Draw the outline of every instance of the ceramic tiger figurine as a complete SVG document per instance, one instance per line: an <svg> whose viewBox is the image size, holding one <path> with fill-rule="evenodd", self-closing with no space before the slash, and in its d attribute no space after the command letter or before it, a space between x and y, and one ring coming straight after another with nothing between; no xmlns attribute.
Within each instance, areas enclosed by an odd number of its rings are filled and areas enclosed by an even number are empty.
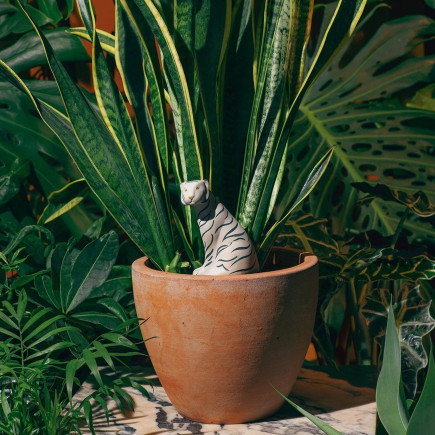
<svg viewBox="0 0 435 435"><path fill-rule="evenodd" d="M193 275L236 275L259 272L259 264L254 246L245 230L240 224L229 212L223 204L217 201L209 189L209 184L207 180L196 180L181 183L181 202L185 205L192 206L195 211L205 252L204 264L193 271Z"/></svg>

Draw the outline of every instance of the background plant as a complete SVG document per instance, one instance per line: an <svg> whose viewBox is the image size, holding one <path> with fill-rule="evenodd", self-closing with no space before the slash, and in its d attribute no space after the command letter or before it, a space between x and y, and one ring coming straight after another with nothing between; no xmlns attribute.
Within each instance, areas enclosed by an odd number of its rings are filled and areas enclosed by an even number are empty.
<svg viewBox="0 0 435 435"><path fill-rule="evenodd" d="M17 170L22 167L17 163L8 174L12 183L4 183L0 189L4 202L0 209L1 226L0 231L0 368L0 432L11 434L50 433L54 434L69 433L87 424L93 430L91 403L95 400L102 406L108 418L106 399L112 397L122 410L133 406L123 387L133 387L145 394L140 377L120 375L126 365L134 364L134 357L144 361L142 340L139 333L132 300L130 267L121 263L126 251L119 253L118 235L111 231L102 234L103 226L100 218L79 241L73 237L66 242L59 241L65 234L65 229L56 233L36 224L34 211L43 209L40 192L35 188L27 194L23 188L33 179L28 162L23 167L27 170ZM78 400L71 397L90 376L96 376L96 392ZM100 372L101 366L108 366L110 372L119 374L115 378ZM16 185L12 190L14 194L6 201L11 184Z"/></svg>
<svg viewBox="0 0 435 435"><path fill-rule="evenodd" d="M36 433L67 433L83 424L84 418L93 432L91 400L96 400L104 409L109 420L106 402L108 397L113 398L122 411L127 407L133 408L133 403L122 387L133 387L147 394L141 384L146 381L140 377L128 376L107 377L100 373L100 365L107 365L112 371L119 373L132 357L144 354L133 341L138 341L138 319L128 315L116 300L123 295L122 281L130 283L130 277L122 277L118 271L112 272L112 267L118 254L117 237L112 231L79 249L75 243L69 243L69 258L60 257L59 251L67 252L63 243L54 246L46 245L47 268L30 273L22 244L31 231L43 231L54 244L52 234L42 227L35 226L23 228L2 252L2 270L7 274L1 286L0 331L0 362L1 402L0 427L3 433L19 434ZM79 402L73 401L72 396L91 373L97 382L97 390ZM55 262L59 260L63 263L60 272ZM71 269L71 255L75 257L74 265ZM102 298L102 294L109 294L111 298Z"/></svg>

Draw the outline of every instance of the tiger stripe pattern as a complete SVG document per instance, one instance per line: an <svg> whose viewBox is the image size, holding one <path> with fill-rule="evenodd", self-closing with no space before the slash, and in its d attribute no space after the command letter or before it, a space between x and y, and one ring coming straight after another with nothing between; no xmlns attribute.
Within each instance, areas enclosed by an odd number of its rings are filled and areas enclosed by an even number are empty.
<svg viewBox="0 0 435 435"><path fill-rule="evenodd" d="M181 202L185 205L194 207L205 253L205 259L203 265L193 271L193 275L236 275L259 272L259 265L254 245L243 227L231 214L222 203L218 202L209 189L209 184L207 180L195 180L181 183Z"/></svg>

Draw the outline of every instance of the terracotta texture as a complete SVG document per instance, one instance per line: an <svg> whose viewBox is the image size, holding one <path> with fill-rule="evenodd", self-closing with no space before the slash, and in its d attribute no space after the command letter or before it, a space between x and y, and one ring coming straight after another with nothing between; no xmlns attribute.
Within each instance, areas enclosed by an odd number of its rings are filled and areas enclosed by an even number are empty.
<svg viewBox="0 0 435 435"><path fill-rule="evenodd" d="M181 275L157 271L147 266L145 257L133 262L133 286L137 315L148 320L140 327L144 340L153 337L145 343L157 374L172 403L181 414L192 420L209 423L238 423L256 420L276 412L284 401L271 387L271 383L285 395L289 393L300 369L312 334L317 301L318 285L317 257L310 255L303 257L295 251L276 250L274 256L277 270L246 275L218 277L195 275ZM302 262L294 267L279 269L284 264L297 264L300 257Z"/></svg>

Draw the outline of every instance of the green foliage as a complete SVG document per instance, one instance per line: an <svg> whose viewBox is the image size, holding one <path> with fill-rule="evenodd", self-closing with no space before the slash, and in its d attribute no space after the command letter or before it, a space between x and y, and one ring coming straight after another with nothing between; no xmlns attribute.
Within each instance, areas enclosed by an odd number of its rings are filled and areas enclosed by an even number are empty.
<svg viewBox="0 0 435 435"><path fill-rule="evenodd" d="M399 338L392 304L390 303L387 313L387 322L384 353L381 371L379 375L376 391L376 403L379 417L383 426L389 435L414 435L426 433L430 427L434 427L435 419L433 411L435 403L435 398L433 393L435 384L435 361L432 347L430 352L428 372L421 396L416 402L406 400L401 378L401 364ZM340 433L317 417L312 415L284 396L273 387L287 402L305 416L326 434L339 435Z"/></svg>
<svg viewBox="0 0 435 435"><path fill-rule="evenodd" d="M70 179L80 178L80 173L58 139L36 114L32 102L6 80L0 80L0 167L11 169L16 161L31 168L32 174L30 183L34 186L40 186L41 193L46 197L52 192L63 188ZM60 110L64 110L58 88L54 80L37 80L41 75L48 79L46 71L46 58L38 37L31 31L32 27L16 0L1 3L0 14L0 33L1 40L0 58L7 62L16 73L26 77L26 85L40 98ZM30 9L31 14L43 28L54 49L58 51L62 62L85 61L89 58L79 38L65 32L65 28L52 26L61 24L61 19L68 17L74 4L72 0L63 3L61 14L58 0L36 2ZM89 212L79 205L62 220L76 236L80 236L92 222ZM18 189L17 183L11 183L9 194ZM28 69L38 67L38 71L30 74Z"/></svg>
<svg viewBox="0 0 435 435"><path fill-rule="evenodd" d="M34 93L3 61L0 74L30 98L42 118L65 145L93 192L135 243L164 271L179 252L192 263L201 260L202 247L191 209L179 206L178 183L191 179L208 178L216 195L232 209L253 238L262 262L291 212L312 192L331 159L332 143L312 160L299 186L277 216L272 214L283 172L289 135L303 97L341 44L355 28L365 4L365 0L342 0L337 3L335 14L316 54L304 73L305 51L312 19L312 1L304 0L295 3L285 0L266 2L195 2L155 4L151 1L119 0L115 2L116 18L114 38L97 30L90 0L78 0L78 4L85 28L77 31L93 43L92 65L98 111L90 104L62 66L59 55L31 15L27 13L40 39L65 104L65 115ZM123 97L113 80L104 55L104 48L113 54L137 124L131 122ZM233 195L234 189L239 189L238 198ZM175 131L169 125L173 119Z"/></svg>
<svg viewBox="0 0 435 435"><path fill-rule="evenodd" d="M147 380L132 376L109 376L100 372L99 367L106 366L116 374L133 357L142 355L142 350L134 343L138 338L138 320L132 310L130 266L114 265L119 249L118 237L113 231L91 241L85 238L79 241L72 240L67 243L56 243L50 231L40 225L24 226L18 233L7 238L9 242L0 253L0 344L0 380L2 393L0 412L0 432L7 434L29 434L33 433L68 434L87 423L93 433L92 404L95 400L105 408L107 398L113 398L123 412L128 408L133 409L133 403L123 388L132 387L147 395L142 385ZM98 385L96 391L77 402L72 396L90 375L94 376ZM43 247L41 255L45 268L34 262L28 254L33 244Z"/></svg>
<svg viewBox="0 0 435 435"><path fill-rule="evenodd" d="M353 183L384 184L393 192L398 191L411 195L419 190L432 201L434 197L433 180L435 161L433 150L433 130L434 114L428 102L434 100L426 87L424 103L405 104L418 89L433 81L434 55L422 54L424 41L433 37L434 28L432 19L423 16L411 15L381 23L377 6L370 10L357 29L354 37L346 43L304 97L288 144L288 156L284 170L282 192L277 203L277 207L285 207L299 187L294 181L297 175L302 179L309 171L309 167L327 146L335 145L331 163L309 200L309 211L317 218L328 216L333 219L335 232L343 236L350 228L364 231L375 229L386 235L393 234L403 213L403 206L399 203L385 202L381 196L363 205L357 203L358 195ZM435 237L432 221L406 220L405 228L412 237ZM325 29L334 10L334 3L317 7L320 36ZM309 53L314 53L319 44L314 38Z"/></svg>

